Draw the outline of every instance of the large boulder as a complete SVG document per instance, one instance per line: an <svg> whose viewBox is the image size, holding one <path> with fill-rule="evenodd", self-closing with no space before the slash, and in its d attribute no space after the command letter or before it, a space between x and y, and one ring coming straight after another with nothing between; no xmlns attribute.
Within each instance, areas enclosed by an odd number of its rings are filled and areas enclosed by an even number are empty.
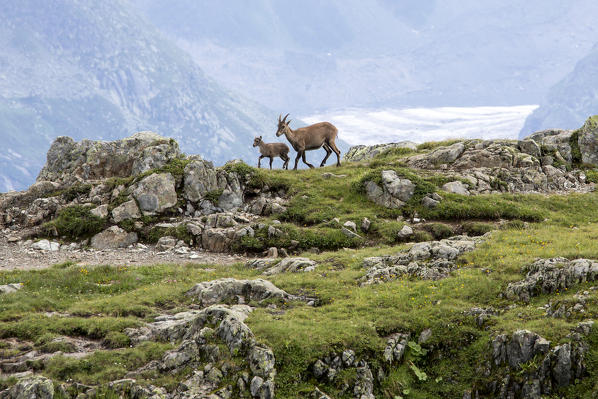
<svg viewBox="0 0 598 399"><path fill-rule="evenodd" d="M381 172L381 177L382 187L372 181L367 181L365 184L366 194L369 199L379 205L389 208L399 208L409 201L413 195L416 187L409 179L399 177L395 171L391 170L385 170Z"/></svg>
<svg viewBox="0 0 598 399"><path fill-rule="evenodd" d="M187 295L197 298L202 306L207 306L220 303L248 303L253 301L258 302L268 299L277 299L281 300L293 298L290 294L280 289L270 282L262 279L248 280L239 280L231 278L223 278L216 280L208 281L200 283L187 292Z"/></svg>
<svg viewBox="0 0 598 399"><path fill-rule="evenodd" d="M113 209L112 213L112 217L115 223L119 223L122 221L132 219L137 219L141 217L139 209L135 201L131 200L124 203Z"/></svg>
<svg viewBox="0 0 598 399"><path fill-rule="evenodd" d="M588 164L598 165L598 115L589 118L578 132L578 139L579 149L581 153L581 162Z"/></svg>
<svg viewBox="0 0 598 399"><path fill-rule="evenodd" d="M184 195L186 199L193 202L197 202L204 198L207 193L218 190L219 189L217 172L212 163L199 158L195 158L184 168Z"/></svg>
<svg viewBox="0 0 598 399"><path fill-rule="evenodd" d="M140 208L144 215L154 215L163 212L177 204L177 195L175 187L175 178L169 173L159 173L153 174L144 178L136 185L133 194Z"/></svg>
<svg viewBox="0 0 598 399"><path fill-rule="evenodd" d="M47 162L37 178L38 182L43 180L70 184L79 181L102 179L113 177L126 177L144 172L155 168L159 168L180 155L180 151L176 141L165 138L153 132L139 132L128 138L109 142L86 140L75 142L72 138L63 136L56 138L47 154Z"/></svg>
<svg viewBox="0 0 598 399"><path fill-rule="evenodd" d="M222 169L215 169L211 162L206 161L198 157L194 157L192 161L184 168L184 197L188 200L194 202L199 202L206 197L207 193L219 192L219 196L216 205L223 210L231 210L239 208L243 205L243 188L240 180L236 173L230 173Z"/></svg>
<svg viewBox="0 0 598 399"><path fill-rule="evenodd" d="M112 226L107 229L93 236L91 240L91 246L96 249L108 249L125 248L132 244L137 242L138 238L137 234L133 232L128 233L124 230L117 226Z"/></svg>
<svg viewBox="0 0 598 399"><path fill-rule="evenodd" d="M41 376L29 376L21 379L7 391L0 392L0 397L8 399L52 399L54 396L54 388L52 380Z"/></svg>

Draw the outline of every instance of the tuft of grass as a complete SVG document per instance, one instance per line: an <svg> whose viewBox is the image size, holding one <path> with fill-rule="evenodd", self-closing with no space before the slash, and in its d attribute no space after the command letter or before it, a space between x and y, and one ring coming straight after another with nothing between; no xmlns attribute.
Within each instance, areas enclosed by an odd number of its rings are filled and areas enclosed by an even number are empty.
<svg viewBox="0 0 598 399"><path fill-rule="evenodd" d="M449 139L449 140L434 142L425 142L417 146L417 151L432 150L441 147L449 146L459 142L463 142L465 140L461 139Z"/></svg>
<svg viewBox="0 0 598 399"><path fill-rule="evenodd" d="M106 224L106 220L97 216L92 214L90 207L79 205L74 205L62 209L55 219L42 225L42 228L49 236L54 228L59 236L65 236L73 240L90 237L102 231Z"/></svg>
<svg viewBox="0 0 598 399"><path fill-rule="evenodd" d="M218 190L214 190L209 192L205 194L204 199L205 199L212 202L213 204L217 204L221 195L222 195L223 191L222 189Z"/></svg>

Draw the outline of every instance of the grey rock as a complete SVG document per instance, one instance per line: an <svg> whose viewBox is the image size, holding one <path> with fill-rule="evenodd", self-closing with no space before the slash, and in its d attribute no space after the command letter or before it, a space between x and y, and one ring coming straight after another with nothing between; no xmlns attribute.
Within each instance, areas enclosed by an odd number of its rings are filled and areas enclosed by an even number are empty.
<svg viewBox="0 0 598 399"><path fill-rule="evenodd" d="M415 185L408 179L403 179L399 177L395 171L391 170L385 170L381 172L383 185L385 190L393 197L401 201L406 202L410 200L414 193Z"/></svg>
<svg viewBox="0 0 598 399"><path fill-rule="evenodd" d="M356 232L357 228L356 224L352 221L347 221L342 225L345 227L355 232Z"/></svg>
<svg viewBox="0 0 598 399"><path fill-rule="evenodd" d="M96 249L111 249L124 248L138 241L137 233L133 232L129 233L117 226L112 226L107 229L93 236L91 240L91 246Z"/></svg>
<svg viewBox="0 0 598 399"><path fill-rule="evenodd" d="M23 288L23 284L21 283L12 283L10 284L0 285L0 294L6 294L13 293Z"/></svg>
<svg viewBox="0 0 598 399"><path fill-rule="evenodd" d="M248 356L249 364L251 372L255 375L262 377L266 379L274 377L275 373L275 358L273 353L271 349L258 346L253 346L250 350Z"/></svg>
<svg viewBox="0 0 598 399"><path fill-rule="evenodd" d="M133 194L139 206L144 215L154 215L162 212L176 205L177 201L177 196L175 188L175 178L169 173L161 173L149 175L136 184Z"/></svg>
<svg viewBox="0 0 598 399"><path fill-rule="evenodd" d="M52 380L41 376L32 376L20 379L16 384L9 389L7 399L52 399L54 396L54 388Z"/></svg>
<svg viewBox="0 0 598 399"><path fill-rule="evenodd" d="M231 303L235 302L239 303L260 302L266 299L291 299L291 295L280 289L270 282L262 279L250 280L239 280L231 278L224 278L216 280L208 281L200 283L187 292L187 295L197 298L202 306L207 306L219 303Z"/></svg>
<svg viewBox="0 0 598 399"><path fill-rule="evenodd" d="M151 132L139 132L127 138L110 142L83 140L77 143L69 137L59 137L53 142L47 155L47 162L37 178L38 181L49 181L70 184L80 181L97 180L113 177L128 177L161 167L171 160L179 156L180 152L178 145L174 140L170 140Z"/></svg>
<svg viewBox="0 0 598 399"><path fill-rule="evenodd" d="M401 239L405 239L411 237L414 233L413 229L409 226L405 224L397 234L398 238Z"/></svg>
<svg viewBox="0 0 598 399"><path fill-rule="evenodd" d="M582 158L582 162L588 164L598 165L598 116L593 116L587 120L579 131L578 143Z"/></svg>
<svg viewBox="0 0 598 399"><path fill-rule="evenodd" d="M571 261L565 258L553 258L549 259L539 259L527 268L527 274L525 279L520 281L508 284L504 294L509 299L518 299L528 303L532 297L542 294L552 293L558 290L563 290L575 284L590 281L594 281L598 279L598 262L585 259L578 259Z"/></svg>
<svg viewBox="0 0 598 399"><path fill-rule="evenodd" d="M46 239L42 239L42 240L36 242L32 244L32 248L37 250L48 251L54 252L59 250L60 248L60 244L56 242L50 241Z"/></svg>
<svg viewBox="0 0 598 399"><path fill-rule="evenodd" d="M360 235L351 230L346 227L342 227L342 229L341 230L343 234L349 238L358 238L358 239L362 238Z"/></svg>
<svg viewBox="0 0 598 399"><path fill-rule="evenodd" d="M156 245L156 250L161 251L166 251L172 249L176 246L177 243L177 239L171 236L163 236L165 237L160 237Z"/></svg>
<svg viewBox="0 0 598 399"><path fill-rule="evenodd" d="M114 223L119 223L125 220L134 219L139 219L141 216L138 206L134 200L131 200L124 203L113 209L112 216Z"/></svg>
<svg viewBox="0 0 598 399"><path fill-rule="evenodd" d="M418 343L422 344L425 343L431 338L432 334L432 330L429 328L425 329L421 332L421 333L418 340Z"/></svg>
<svg viewBox="0 0 598 399"><path fill-rule="evenodd" d="M232 240L236 231L233 228L232 230L216 228L214 229L209 228L205 228L202 233L201 243L203 248L209 251L216 252L227 252L230 248Z"/></svg>
<svg viewBox="0 0 598 399"><path fill-rule="evenodd" d="M263 378L262 378L258 376L254 376L251 382L250 387L250 392L252 396L253 397L257 397L264 382Z"/></svg>
<svg viewBox="0 0 598 399"><path fill-rule="evenodd" d="M376 399L373 393L374 385L374 381L372 373L370 369L367 365L357 368L357 372L356 381L353 392L355 397L361 399Z"/></svg>
<svg viewBox="0 0 598 399"><path fill-rule="evenodd" d="M278 256L278 249L275 247L270 247L267 251L267 252L266 256L270 258L277 258Z"/></svg>
<svg viewBox="0 0 598 399"><path fill-rule="evenodd" d="M400 363L407 347L409 336L408 334L402 334L398 333L390 336L387 341L385 349L383 355L384 360L390 363Z"/></svg>
<svg viewBox="0 0 598 399"><path fill-rule="evenodd" d="M426 208L430 208L428 209L435 208L440 204L440 202L428 196L427 196L423 198L421 204Z"/></svg>
<svg viewBox="0 0 598 399"><path fill-rule="evenodd" d="M264 272L265 275L272 275L287 272L295 273L296 272L306 272L313 271L317 267L317 263L309 258L295 257L290 257L283 259L279 262L269 266Z"/></svg>
<svg viewBox="0 0 598 399"><path fill-rule="evenodd" d="M554 366L552 371L555 382L558 387L563 387L569 385L572 377L571 372L572 366L571 351L571 347L569 343L554 347L554 353L556 358L556 362Z"/></svg>
<svg viewBox="0 0 598 399"><path fill-rule="evenodd" d="M108 206L109 205L106 204L98 206L90 211L91 213L92 214L96 216L101 218L105 218L107 217L109 213Z"/></svg>
<svg viewBox="0 0 598 399"><path fill-rule="evenodd" d="M541 156L541 149L539 145L533 140L531 139L526 139L528 140L523 140L518 142L518 146L521 151L528 154L534 156L532 157L540 158Z"/></svg>
<svg viewBox="0 0 598 399"><path fill-rule="evenodd" d="M369 231L371 225L371 221L366 217L364 217L362 221L361 226L362 231L367 232Z"/></svg>
<svg viewBox="0 0 598 399"><path fill-rule="evenodd" d="M466 195L470 195L470 194L466 186L460 181L455 181L444 184L442 187L442 190L452 193L457 194Z"/></svg>

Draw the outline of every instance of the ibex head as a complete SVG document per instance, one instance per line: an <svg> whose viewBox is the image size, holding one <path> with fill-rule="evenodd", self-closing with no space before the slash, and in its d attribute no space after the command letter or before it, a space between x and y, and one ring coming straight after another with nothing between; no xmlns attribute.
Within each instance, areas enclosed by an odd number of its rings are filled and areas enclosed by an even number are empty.
<svg viewBox="0 0 598 399"><path fill-rule="evenodd" d="M281 115L279 115L278 122L278 128L276 134L277 138L278 137L284 134L287 129L289 129L289 125L291 121L292 120L286 121L286 118L290 115L288 114L283 118L281 120Z"/></svg>
<svg viewBox="0 0 598 399"><path fill-rule="evenodd" d="M253 147L255 147L259 146L262 141L262 136L258 136L260 137L255 137L253 143Z"/></svg>

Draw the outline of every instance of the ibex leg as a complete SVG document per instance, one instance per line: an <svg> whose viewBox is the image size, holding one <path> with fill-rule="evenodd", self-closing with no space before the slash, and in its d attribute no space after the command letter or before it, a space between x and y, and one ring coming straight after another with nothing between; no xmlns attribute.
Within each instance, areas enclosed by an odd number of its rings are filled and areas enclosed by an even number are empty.
<svg viewBox="0 0 598 399"><path fill-rule="evenodd" d="M328 159L332 152L331 148L327 145L329 144L324 143L323 145L323 149L326 151L326 155L322 161L320 165L320 167L323 167Z"/></svg>
<svg viewBox="0 0 598 399"><path fill-rule="evenodd" d="M261 155L258 159L258 168L261 168L261 159L265 156Z"/></svg>
<svg viewBox="0 0 598 399"><path fill-rule="evenodd" d="M297 168L298 162L301 156L302 151L298 151L297 154L295 161L294 169L292 170L297 170Z"/></svg>
<svg viewBox="0 0 598 399"><path fill-rule="evenodd" d="M333 151L334 151L337 157L337 165L335 166L339 167L341 166L340 159L340 151L336 146L335 142L331 140L329 144L332 150Z"/></svg>
<svg viewBox="0 0 598 399"><path fill-rule="evenodd" d="M270 161L269 162L269 166L271 170L272 168L273 157L269 157Z"/></svg>
<svg viewBox="0 0 598 399"><path fill-rule="evenodd" d="M303 163L307 165L311 168L314 168L314 166L306 161L306 155L304 150L302 153L302 159Z"/></svg>
<svg viewBox="0 0 598 399"><path fill-rule="evenodd" d="M281 156L280 156L283 161L283 169L287 169L288 171L289 156L285 154L281 154Z"/></svg>

